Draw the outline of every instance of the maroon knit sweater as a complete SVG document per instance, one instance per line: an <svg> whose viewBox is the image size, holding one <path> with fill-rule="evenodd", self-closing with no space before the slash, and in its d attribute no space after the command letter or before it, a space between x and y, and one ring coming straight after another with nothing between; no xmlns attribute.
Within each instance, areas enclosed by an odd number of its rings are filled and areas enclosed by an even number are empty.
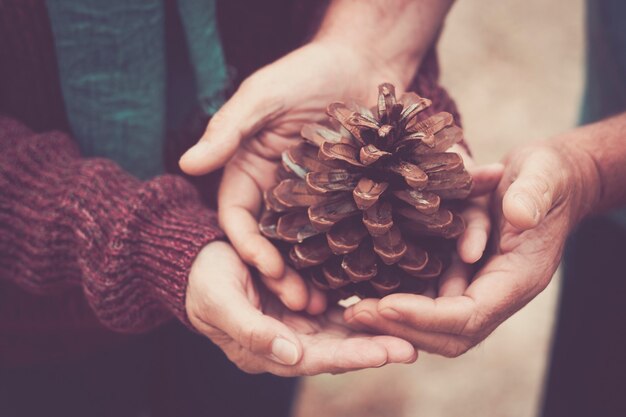
<svg viewBox="0 0 626 417"><path fill-rule="evenodd" d="M147 332L173 317L187 324L184 305L187 276L194 258L203 246L222 235L217 227L215 213L204 206L194 186L180 175L164 175L144 183L124 172L112 161L81 158L77 146L67 134L67 118L63 109L51 35L44 2L36 0L0 0L0 367L59 359L117 344L127 338L122 334ZM306 32L298 19L311 15L311 5L278 0L254 3L231 0L220 4L220 19L226 23L238 21L238 25L221 24L227 59L239 69L239 79L293 47L304 39ZM434 112L444 109L457 115L454 105L443 89L436 86L437 70L435 58L430 56L412 88L435 100ZM185 142L179 134L166 145L171 166L197 136L189 134Z"/></svg>

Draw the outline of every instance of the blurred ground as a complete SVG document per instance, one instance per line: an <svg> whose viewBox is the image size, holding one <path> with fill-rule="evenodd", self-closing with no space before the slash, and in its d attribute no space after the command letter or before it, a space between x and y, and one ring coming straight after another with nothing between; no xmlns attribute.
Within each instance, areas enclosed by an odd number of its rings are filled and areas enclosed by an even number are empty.
<svg viewBox="0 0 626 417"><path fill-rule="evenodd" d="M448 20L440 45L443 81L459 104L467 137L479 162L498 161L510 148L531 140L550 136L575 124L582 89L583 69L583 0L463 0L457 2ZM455 417L459 416L504 417L533 417L538 405L549 346L559 281L553 281L548 289L502 326L482 344L462 357L453 360L422 354L414 366L393 366L338 376L326 375L305 379L295 414L299 417Z"/></svg>

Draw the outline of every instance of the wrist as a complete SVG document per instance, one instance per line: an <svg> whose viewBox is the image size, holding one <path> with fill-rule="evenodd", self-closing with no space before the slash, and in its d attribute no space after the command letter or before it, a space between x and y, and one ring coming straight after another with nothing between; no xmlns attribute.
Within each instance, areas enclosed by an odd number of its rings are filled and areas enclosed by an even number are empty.
<svg viewBox="0 0 626 417"><path fill-rule="evenodd" d="M380 82L390 82L400 89L405 90L409 86L427 51L395 50L381 46L378 47L363 41L359 42L354 42L349 39L328 34L329 35L320 34L310 41L313 44L317 44L325 48L330 48L334 50L339 54L347 57L353 62L358 63L360 71L366 69L387 78L383 79L381 78Z"/></svg>
<svg viewBox="0 0 626 417"><path fill-rule="evenodd" d="M333 0L327 10L322 23L312 42L320 42L332 45L339 45L348 51L358 51L359 55L366 57L370 65L381 67L393 77L397 87L407 87L412 79L425 56L436 40L440 32L442 24L453 0L396 0L382 3L375 0L352 1L346 0Z"/></svg>
<svg viewBox="0 0 626 417"><path fill-rule="evenodd" d="M343 65L338 62L346 63L342 68L348 72L350 78L365 75L373 81L375 85L385 82L395 85L398 90L405 91L409 86L421 62L421 57L402 57L398 56L394 57L390 54L380 55L375 49L359 45L354 45L344 39L336 39L332 36L320 36L311 40L308 47L319 48L327 52L331 51L336 57L340 58L336 65Z"/></svg>
<svg viewBox="0 0 626 417"><path fill-rule="evenodd" d="M217 240L208 243L199 250L190 267L188 277L188 281L186 289L184 306L186 315L186 324L193 329L201 333L206 329L207 325L204 321L201 314L205 309L205 299L202 288L203 274L207 274L207 259L210 259L212 252L220 249L225 242Z"/></svg>
<svg viewBox="0 0 626 417"><path fill-rule="evenodd" d="M562 136L555 139L550 145L563 156L565 163L565 168L567 180L571 185L571 193L568 197L571 201L572 213L572 217L575 223L577 223L584 218L596 211L600 203L602 192L602 184L601 177L594 159L583 147L577 146L576 140L571 135L576 131Z"/></svg>

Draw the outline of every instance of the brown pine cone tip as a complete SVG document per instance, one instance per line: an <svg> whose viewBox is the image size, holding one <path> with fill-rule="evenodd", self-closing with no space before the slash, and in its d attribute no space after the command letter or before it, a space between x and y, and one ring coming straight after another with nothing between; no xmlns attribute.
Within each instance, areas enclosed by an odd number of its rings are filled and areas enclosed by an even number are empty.
<svg viewBox="0 0 626 417"><path fill-rule="evenodd" d="M444 271L455 248L454 241L466 228L454 201L467 198L472 186L472 177L466 172L461 155L445 151L463 138L462 130L454 124L452 114L441 112L426 118L418 114L430 106L431 101L412 93L406 93L396 100L394 85L380 84L377 106L371 110L355 104L332 103L327 108L331 126L308 124L300 132L304 140L283 153L281 166L278 171L279 184L265 193L265 210L260 220L260 230L267 237L273 239L286 256L288 262L321 289L333 291L335 296L343 298L356 294L361 297L378 297L394 292L421 293Z"/></svg>

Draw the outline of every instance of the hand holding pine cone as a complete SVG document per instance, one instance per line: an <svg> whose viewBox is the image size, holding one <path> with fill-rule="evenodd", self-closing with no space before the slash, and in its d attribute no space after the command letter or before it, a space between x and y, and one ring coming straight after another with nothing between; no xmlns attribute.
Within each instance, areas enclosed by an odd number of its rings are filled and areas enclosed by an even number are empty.
<svg viewBox="0 0 626 417"><path fill-rule="evenodd" d="M472 186L472 179L465 169L461 155L445 151L462 139L462 130L454 124L452 115L442 112L426 118L420 118L420 112L429 107L430 101L413 93L406 93L396 100L394 85L381 84L377 106L371 110L355 104L332 103L328 107L331 125L305 124L301 133L305 140L284 152L278 175L280 183L265 193L265 210L260 221L260 231L284 251L290 263L319 288L335 291L341 298L355 294L362 297L383 296L393 292L423 292L431 279L437 279L445 269L455 248L454 241L466 228L458 212L457 201L468 197Z"/></svg>

